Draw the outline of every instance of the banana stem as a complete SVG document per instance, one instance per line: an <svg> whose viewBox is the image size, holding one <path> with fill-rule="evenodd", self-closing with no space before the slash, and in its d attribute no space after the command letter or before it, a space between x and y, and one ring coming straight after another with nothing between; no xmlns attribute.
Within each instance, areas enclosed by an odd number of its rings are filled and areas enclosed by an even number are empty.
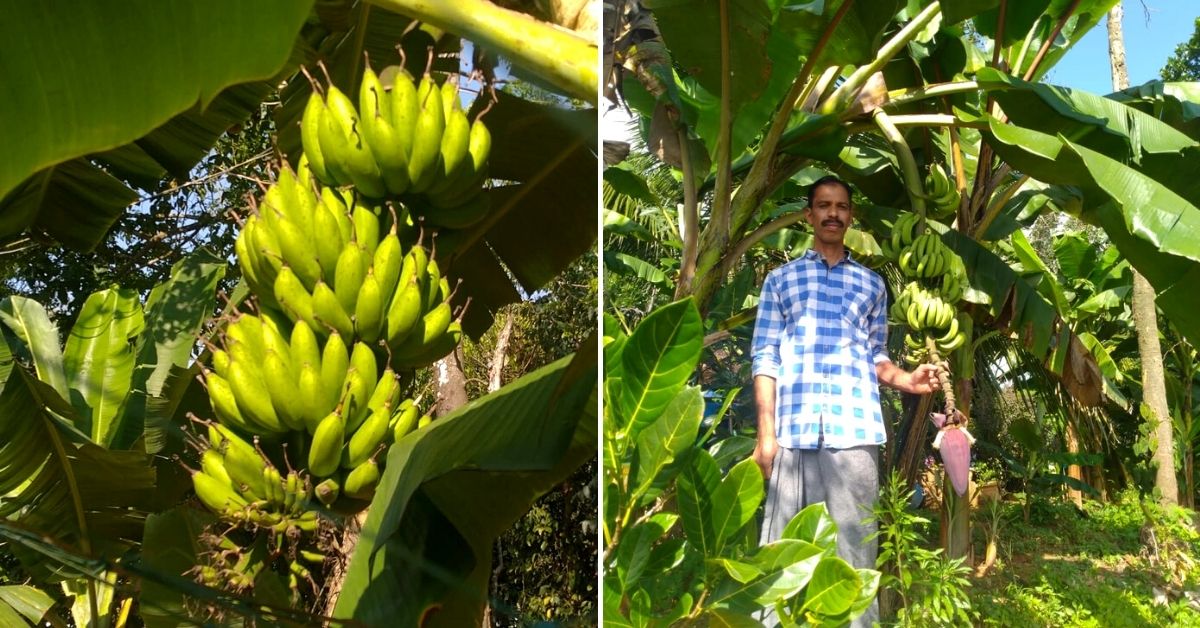
<svg viewBox="0 0 1200 628"><path fill-rule="evenodd" d="M368 0L373 4L390 11L402 14L463 37L483 47L496 51L522 69L530 71L568 95L593 104L597 104L598 66L597 45L572 31L539 21L528 15L499 7L486 0L458 0L451 2L436 0Z"/></svg>
<svg viewBox="0 0 1200 628"><path fill-rule="evenodd" d="M900 105L910 103L917 100L939 97L956 94L974 92L978 90L978 83L974 81L957 81L959 82L941 83L918 87L904 88L888 91L888 101L883 107L893 109Z"/></svg>
<svg viewBox="0 0 1200 628"><path fill-rule="evenodd" d="M930 335L925 335L925 342L930 362L938 367L940 380L945 401L945 411L948 423L954 416L956 408L952 382L952 375L948 367L943 366L943 361L938 352L937 346L934 340Z"/></svg>
<svg viewBox="0 0 1200 628"><path fill-rule="evenodd" d="M925 223L926 209L922 179L918 170L915 159L903 135L891 120L887 113L880 109L873 111L874 121L884 135L892 144L901 166L901 172L910 200L914 212L919 214L920 220L917 226L918 233L923 230Z"/></svg>
<svg viewBox="0 0 1200 628"><path fill-rule="evenodd" d="M908 45L942 9L939 2L933 2L923 10L881 47L875 59L867 65L859 67L825 102L820 112L827 114L844 111L872 75L881 70L891 59Z"/></svg>

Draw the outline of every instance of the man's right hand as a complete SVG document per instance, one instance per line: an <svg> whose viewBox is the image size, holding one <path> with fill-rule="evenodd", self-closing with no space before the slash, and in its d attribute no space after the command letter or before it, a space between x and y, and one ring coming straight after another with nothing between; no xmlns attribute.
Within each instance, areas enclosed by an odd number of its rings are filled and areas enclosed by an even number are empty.
<svg viewBox="0 0 1200 628"><path fill-rule="evenodd" d="M760 468L765 479L770 479L774 459L778 451L778 444L777 439L772 435L759 438L752 455L753 458Z"/></svg>

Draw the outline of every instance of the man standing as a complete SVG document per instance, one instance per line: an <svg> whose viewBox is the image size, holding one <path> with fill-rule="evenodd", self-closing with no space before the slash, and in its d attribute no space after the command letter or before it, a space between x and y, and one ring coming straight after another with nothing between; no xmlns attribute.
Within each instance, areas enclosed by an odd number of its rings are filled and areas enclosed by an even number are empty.
<svg viewBox="0 0 1200 628"><path fill-rule="evenodd" d="M811 184L803 218L813 226L813 245L803 256L770 272L763 285L753 340L753 375L758 418L757 446L752 454L769 483L761 543L778 540L788 522L801 508L823 501L838 529L838 555L857 568L875 568L877 543L865 541L875 526L862 524L877 496L879 447L886 439L877 385L881 383L906 392L924 394L932 392L938 383L935 366L923 364L910 374L893 364L886 353L887 295L883 278L851 258L843 242L854 213L848 184L830 175ZM852 625L869 626L879 618L876 603Z"/></svg>

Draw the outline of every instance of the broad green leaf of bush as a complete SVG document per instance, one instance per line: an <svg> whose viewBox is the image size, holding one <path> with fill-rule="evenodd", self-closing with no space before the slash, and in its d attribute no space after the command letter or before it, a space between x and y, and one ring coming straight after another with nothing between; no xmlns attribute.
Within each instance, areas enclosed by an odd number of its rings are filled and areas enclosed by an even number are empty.
<svg viewBox="0 0 1200 628"><path fill-rule="evenodd" d="M633 488L630 499L637 502L654 497L670 483L678 469L676 462L691 448L699 430L703 415L704 405L700 389L689 385L679 392L659 417L638 435L633 476Z"/></svg>
<svg viewBox="0 0 1200 628"><path fill-rule="evenodd" d="M836 547L837 527L835 523L829 515L824 501L809 505L798 512L786 526L780 538L802 540L816 545L824 549L832 550Z"/></svg>
<svg viewBox="0 0 1200 628"><path fill-rule="evenodd" d="M653 548L674 525L679 516L672 513L659 513L648 520L629 528L617 550L616 565L616 572L622 591L628 591L635 587L651 562Z"/></svg>
<svg viewBox="0 0 1200 628"><path fill-rule="evenodd" d="M618 410L619 429L626 430L631 439L656 420L683 387L693 372L699 359L703 338L702 322L694 300L687 298L660 308L645 318L632 333L621 352L621 384L615 397L609 400Z"/></svg>
<svg viewBox="0 0 1200 628"><path fill-rule="evenodd" d="M818 563L806 588L805 602L802 611L827 616L835 616L848 612L859 598L862 585L860 574L844 560L835 556L826 556Z"/></svg>
<svg viewBox="0 0 1200 628"><path fill-rule="evenodd" d="M747 458L734 466L713 492L712 515L712 525L716 541L717 554L752 519L764 497L764 484L761 471L756 462L751 458Z"/></svg>
<svg viewBox="0 0 1200 628"><path fill-rule="evenodd" d="M677 494L676 499L687 540L706 556L716 556L719 543L712 522L712 510L714 506L714 496L721 483L720 473L714 460L708 452L701 450L691 456L691 462L677 480Z"/></svg>
<svg viewBox="0 0 1200 628"><path fill-rule="evenodd" d="M778 600L796 595L807 585L817 565L827 553L825 549L809 542L795 539L781 539L758 548L755 552L744 560L759 571L759 576L743 582L733 578L725 579L717 585L712 598L714 605L728 607L748 612L772 605Z"/></svg>
<svg viewBox="0 0 1200 628"><path fill-rule="evenodd" d="M720 608L716 608L708 611L707 616L709 621L707 626L725 628L760 628L763 623L749 616L726 609Z"/></svg>

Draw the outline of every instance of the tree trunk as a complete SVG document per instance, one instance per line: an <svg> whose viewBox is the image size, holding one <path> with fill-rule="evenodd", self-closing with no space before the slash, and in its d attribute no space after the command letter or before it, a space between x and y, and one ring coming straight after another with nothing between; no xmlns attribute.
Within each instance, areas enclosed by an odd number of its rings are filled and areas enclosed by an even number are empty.
<svg viewBox="0 0 1200 628"><path fill-rule="evenodd" d="M1066 422L1066 442L1068 454L1073 458L1080 453L1080 446L1076 413L1073 403L1068 405L1070 415ZM1083 481L1082 467L1078 464L1072 461L1067 468L1067 476L1080 482ZM1068 497L1078 508L1082 508L1082 493L1078 488L1068 487Z"/></svg>
<svg viewBox="0 0 1200 628"><path fill-rule="evenodd" d="M488 392L494 392L502 386L502 378L503 370L506 360L507 351L513 330L514 316L510 310L506 315L505 322L497 336L495 346L493 350L491 363L489 367L489 379L487 388Z"/></svg>
<svg viewBox="0 0 1200 628"><path fill-rule="evenodd" d="M1157 466L1155 486L1160 493L1159 502L1164 505L1176 505L1178 501L1178 488L1174 465L1174 436L1167 401L1163 364L1156 316L1155 295L1152 285L1134 268L1132 309L1142 367L1144 403L1148 408L1155 438L1152 459ZM1128 88L1128 81L1121 23L1123 15L1122 5L1118 3L1110 11L1108 17L1109 52L1114 91Z"/></svg>
<svg viewBox="0 0 1200 628"><path fill-rule="evenodd" d="M466 379L461 364L462 345L456 347L454 352L434 364L437 390L436 416L441 417L450 413L467 403Z"/></svg>

